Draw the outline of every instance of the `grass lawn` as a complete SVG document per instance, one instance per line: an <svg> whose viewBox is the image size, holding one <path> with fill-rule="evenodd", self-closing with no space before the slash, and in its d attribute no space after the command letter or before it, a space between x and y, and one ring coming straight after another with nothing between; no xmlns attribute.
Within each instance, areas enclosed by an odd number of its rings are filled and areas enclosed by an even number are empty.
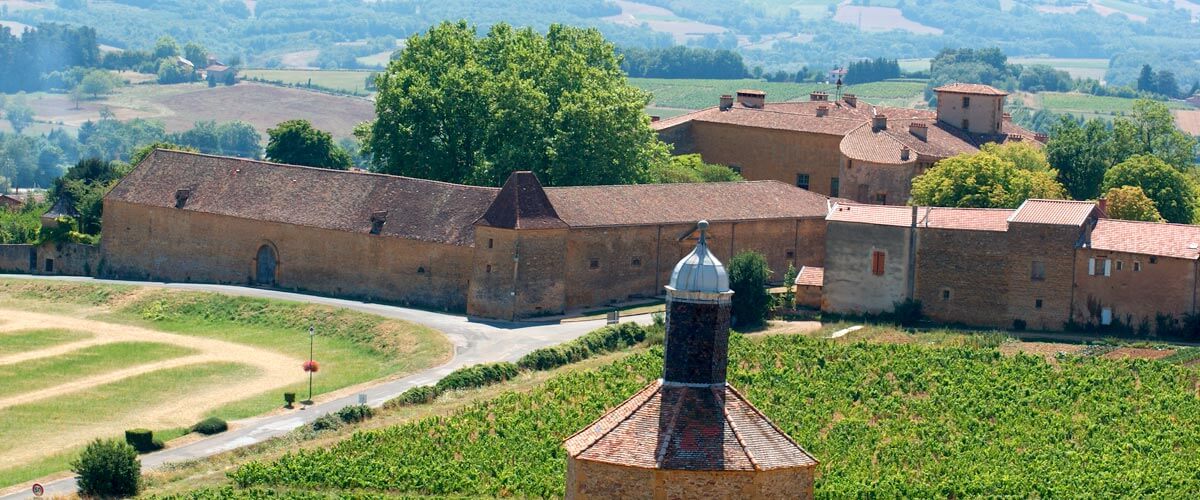
<svg viewBox="0 0 1200 500"><path fill-rule="evenodd" d="M30 330L0 333L0 357L18 353L41 349L56 345L85 340L93 336L88 333L58 329Z"/></svg>
<svg viewBox="0 0 1200 500"><path fill-rule="evenodd" d="M34 359L11 365L0 365L0 398L51 387L77 379L158 361L185 356L196 352L190 349L166 344L144 342L117 342L88 347L57 356Z"/></svg>
<svg viewBox="0 0 1200 500"><path fill-rule="evenodd" d="M309 83L350 92L366 92L365 87L366 78L374 71L352 70L298 70L276 69L248 69L241 71L242 75L248 78L256 78L271 81L279 81L290 84L305 84Z"/></svg>

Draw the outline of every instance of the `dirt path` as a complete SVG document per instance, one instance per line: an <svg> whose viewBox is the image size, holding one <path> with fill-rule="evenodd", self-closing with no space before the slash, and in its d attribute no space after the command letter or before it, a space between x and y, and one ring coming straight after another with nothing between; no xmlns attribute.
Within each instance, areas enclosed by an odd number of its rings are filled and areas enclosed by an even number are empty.
<svg viewBox="0 0 1200 500"><path fill-rule="evenodd" d="M36 436L39 446L0 450L1 464L17 464L85 443L94 437L114 434L112 430L137 427L164 428L190 425L211 409L249 396L284 387L303 380L305 375L298 369L302 360L265 349L213 339L168 333L137 327L77 318L50 315L0 308L0 314L6 321L0 325L0 332L33 329L58 328L93 333L95 338L0 358L0 366L63 354L80 348L112 342L137 341L170 344L195 350L198 354L134 367L84 378L49 388L0 399L0 409L19 404L65 396L81 390L160 370L211 362L233 362L254 367L257 375L216 387L189 388L187 397L125 415L115 415L87 428L64 429L47 436Z"/></svg>

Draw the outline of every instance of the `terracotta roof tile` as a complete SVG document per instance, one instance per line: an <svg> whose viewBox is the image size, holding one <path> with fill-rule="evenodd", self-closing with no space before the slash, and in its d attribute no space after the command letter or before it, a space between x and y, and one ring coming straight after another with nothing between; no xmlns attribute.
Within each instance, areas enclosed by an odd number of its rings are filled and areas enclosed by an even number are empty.
<svg viewBox="0 0 1200 500"><path fill-rule="evenodd" d="M1014 210L1003 209L950 208L946 207L917 207L918 228L945 229L1007 232L1007 223ZM873 205L846 203L838 203L830 212L829 221L858 223L902 227L911 227L913 207Z"/></svg>
<svg viewBox="0 0 1200 500"><path fill-rule="evenodd" d="M712 221L738 221L743 220L824 217L828 209L828 198L778 181L753 181L730 183L694 183L564 187L544 188L560 219L572 227L583 227L691 223L701 219Z"/></svg>
<svg viewBox="0 0 1200 500"><path fill-rule="evenodd" d="M941 86L934 89L935 92L945 92L969 94L997 96L1007 96L1008 93L991 86L982 84L962 83L952 83Z"/></svg>
<svg viewBox="0 0 1200 500"><path fill-rule="evenodd" d="M807 101L767 103L764 108L748 108L738 104L726 111L721 111L716 107L708 108L652 123L652 128L661 131L692 121L736 125L750 127L836 135L844 135L869 120L871 115L871 107L860 101L857 106L851 106L843 102ZM817 109L823 105L829 110L826 116L817 116Z"/></svg>
<svg viewBox="0 0 1200 500"><path fill-rule="evenodd" d="M536 176L532 172L520 171L511 174L485 214L477 223L485 226L513 229L539 229L566 228L567 224L560 219Z"/></svg>
<svg viewBox="0 0 1200 500"><path fill-rule="evenodd" d="M628 400L564 442L567 451L573 458L644 468L687 470L750 471L816 466L817 461L763 415L732 387L695 387L668 385L655 381Z"/></svg>
<svg viewBox="0 0 1200 500"><path fill-rule="evenodd" d="M911 227L913 220L913 213L914 207L900 206L871 205L847 203L836 203L825 220L832 222L844 222L903 227ZM926 209L916 207L918 221L924 216Z"/></svg>
<svg viewBox="0 0 1200 500"><path fill-rule="evenodd" d="M967 133L956 127L930 119L915 119L897 120L889 117L887 129L877 130L868 125L861 126L847 135L840 145L841 152L850 159L880 164L902 165L916 162L919 158L926 161L935 161L960 154L976 152L985 143L1004 143L1019 135L1039 147L1041 143L1033 140L1034 133L1006 122L1002 134L975 134ZM926 135L923 139L912 133L912 123L925 124ZM901 160L901 148L908 146L912 154L909 161Z"/></svg>
<svg viewBox="0 0 1200 500"><path fill-rule="evenodd" d="M1098 210L1095 203L1087 201L1051 200L1030 199L1025 201L1010 218L1009 222L1022 223L1059 225L1076 226L1081 226Z"/></svg>
<svg viewBox="0 0 1200 500"><path fill-rule="evenodd" d="M151 206L175 209L177 190L188 189L190 193L182 210L359 233L370 233L373 213L388 212L380 235L471 247L474 235L473 223L483 215L499 191L494 188L467 186L403 177L331 170L156 149L107 195L106 199Z"/></svg>
<svg viewBox="0 0 1200 500"><path fill-rule="evenodd" d="M1200 258L1200 226L1176 224L1141 222L1106 219L1099 219L1092 233L1090 247L1096 250L1121 252L1195 260Z"/></svg>
<svg viewBox="0 0 1200 500"><path fill-rule="evenodd" d="M823 286L824 267L803 266L800 270L795 280L794 284L802 286Z"/></svg>

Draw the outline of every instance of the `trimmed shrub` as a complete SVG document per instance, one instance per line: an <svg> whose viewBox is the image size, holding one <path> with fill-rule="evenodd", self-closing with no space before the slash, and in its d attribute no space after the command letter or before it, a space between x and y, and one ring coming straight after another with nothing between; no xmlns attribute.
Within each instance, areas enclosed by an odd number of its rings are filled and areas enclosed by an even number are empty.
<svg viewBox="0 0 1200 500"><path fill-rule="evenodd" d="M635 323L625 323L618 325L607 326L591 332L575 340L556 346L536 350L521 358L517 363L520 368L528 370L547 370L586 359L595 355L611 352L636 345L646 340L648 331Z"/></svg>
<svg viewBox="0 0 1200 500"><path fill-rule="evenodd" d="M144 428L125 430L125 441L139 453L145 453L159 450L164 447L162 441L154 439L152 431Z"/></svg>
<svg viewBox="0 0 1200 500"><path fill-rule="evenodd" d="M228 430L228 426L225 420L215 417L209 417L192 426L191 431L206 435L211 435L221 433Z"/></svg>
<svg viewBox="0 0 1200 500"><path fill-rule="evenodd" d="M517 365L509 362L494 363L474 365L456 370L445 377L436 384L436 388L442 392L450 390L465 389L481 387L505 381L516 376L519 371Z"/></svg>
<svg viewBox="0 0 1200 500"><path fill-rule="evenodd" d="M296 392L284 392L285 407L292 408L296 400Z"/></svg>
<svg viewBox="0 0 1200 500"><path fill-rule="evenodd" d="M344 424L343 420L334 414L327 414L318 418L311 423L311 428L315 431L335 430L343 426Z"/></svg>
<svg viewBox="0 0 1200 500"><path fill-rule="evenodd" d="M386 402L384 408L390 408L431 403L439 396L441 391L434 385L413 387L407 390L400 395Z"/></svg>
<svg viewBox="0 0 1200 500"><path fill-rule="evenodd" d="M77 476L78 491L83 497L132 497L140 493L142 482L137 451L132 446L117 439L103 440L98 439L88 444L84 451L72 464L72 470Z"/></svg>
<svg viewBox="0 0 1200 500"><path fill-rule="evenodd" d="M374 410L366 405L354 405L344 407L335 413L344 423L355 423L364 421L374 416Z"/></svg>

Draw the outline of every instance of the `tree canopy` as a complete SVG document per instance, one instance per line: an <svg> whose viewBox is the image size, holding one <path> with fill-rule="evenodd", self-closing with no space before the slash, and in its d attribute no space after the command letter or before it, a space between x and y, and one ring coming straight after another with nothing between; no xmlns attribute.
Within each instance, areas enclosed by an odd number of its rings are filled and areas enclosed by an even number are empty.
<svg viewBox="0 0 1200 500"><path fill-rule="evenodd" d="M514 170L533 170L546 185L588 185L644 182L651 167L668 162L667 147L657 139L643 110L650 95L626 83L613 47L595 30L552 25L545 37L531 29L515 29L506 24L495 24L484 38L477 37L475 28L461 22L440 24L424 34L411 37L397 59L377 77L376 120L356 130L375 171L444 181L497 186Z"/></svg>
<svg viewBox="0 0 1200 500"><path fill-rule="evenodd" d="M1189 178L1159 158L1151 155L1135 155L1111 168L1105 175L1103 185L1106 192L1111 189L1126 186L1137 186L1151 199L1161 215L1168 222L1189 224L1195 220L1197 205L1197 189Z"/></svg>
<svg viewBox="0 0 1200 500"><path fill-rule="evenodd" d="M1107 216L1113 219L1154 222L1164 222L1153 201L1143 191L1139 186L1123 186L1109 189L1105 195L1107 202Z"/></svg>
<svg viewBox="0 0 1200 500"><path fill-rule="evenodd" d="M268 145L266 149L267 159L275 162L332 169L344 170L352 167L352 161L348 153L334 142L331 134L315 128L306 120L290 120L281 123L274 128L268 130Z"/></svg>
<svg viewBox="0 0 1200 500"><path fill-rule="evenodd" d="M649 173L649 183L685 183L708 182L731 182L743 180L742 176L735 172L727 166L704 163L699 154L672 156L670 162L652 167Z"/></svg>
<svg viewBox="0 0 1200 500"><path fill-rule="evenodd" d="M764 255L751 251L745 251L734 256L728 267L730 289L734 292L732 300L732 314L736 320L736 324L741 327L753 327L764 323L771 308L771 298L767 289L770 271Z"/></svg>
<svg viewBox="0 0 1200 500"><path fill-rule="evenodd" d="M959 155L939 161L933 168L913 179L911 203L915 205L953 207L988 208L1015 208L1028 198L1057 199L1066 198L1066 190L1055 179L1057 173L1044 164L1044 160L1037 162L1026 148L1014 145L1007 145L983 150L977 153ZM1027 168L1018 168L1018 161Z"/></svg>

